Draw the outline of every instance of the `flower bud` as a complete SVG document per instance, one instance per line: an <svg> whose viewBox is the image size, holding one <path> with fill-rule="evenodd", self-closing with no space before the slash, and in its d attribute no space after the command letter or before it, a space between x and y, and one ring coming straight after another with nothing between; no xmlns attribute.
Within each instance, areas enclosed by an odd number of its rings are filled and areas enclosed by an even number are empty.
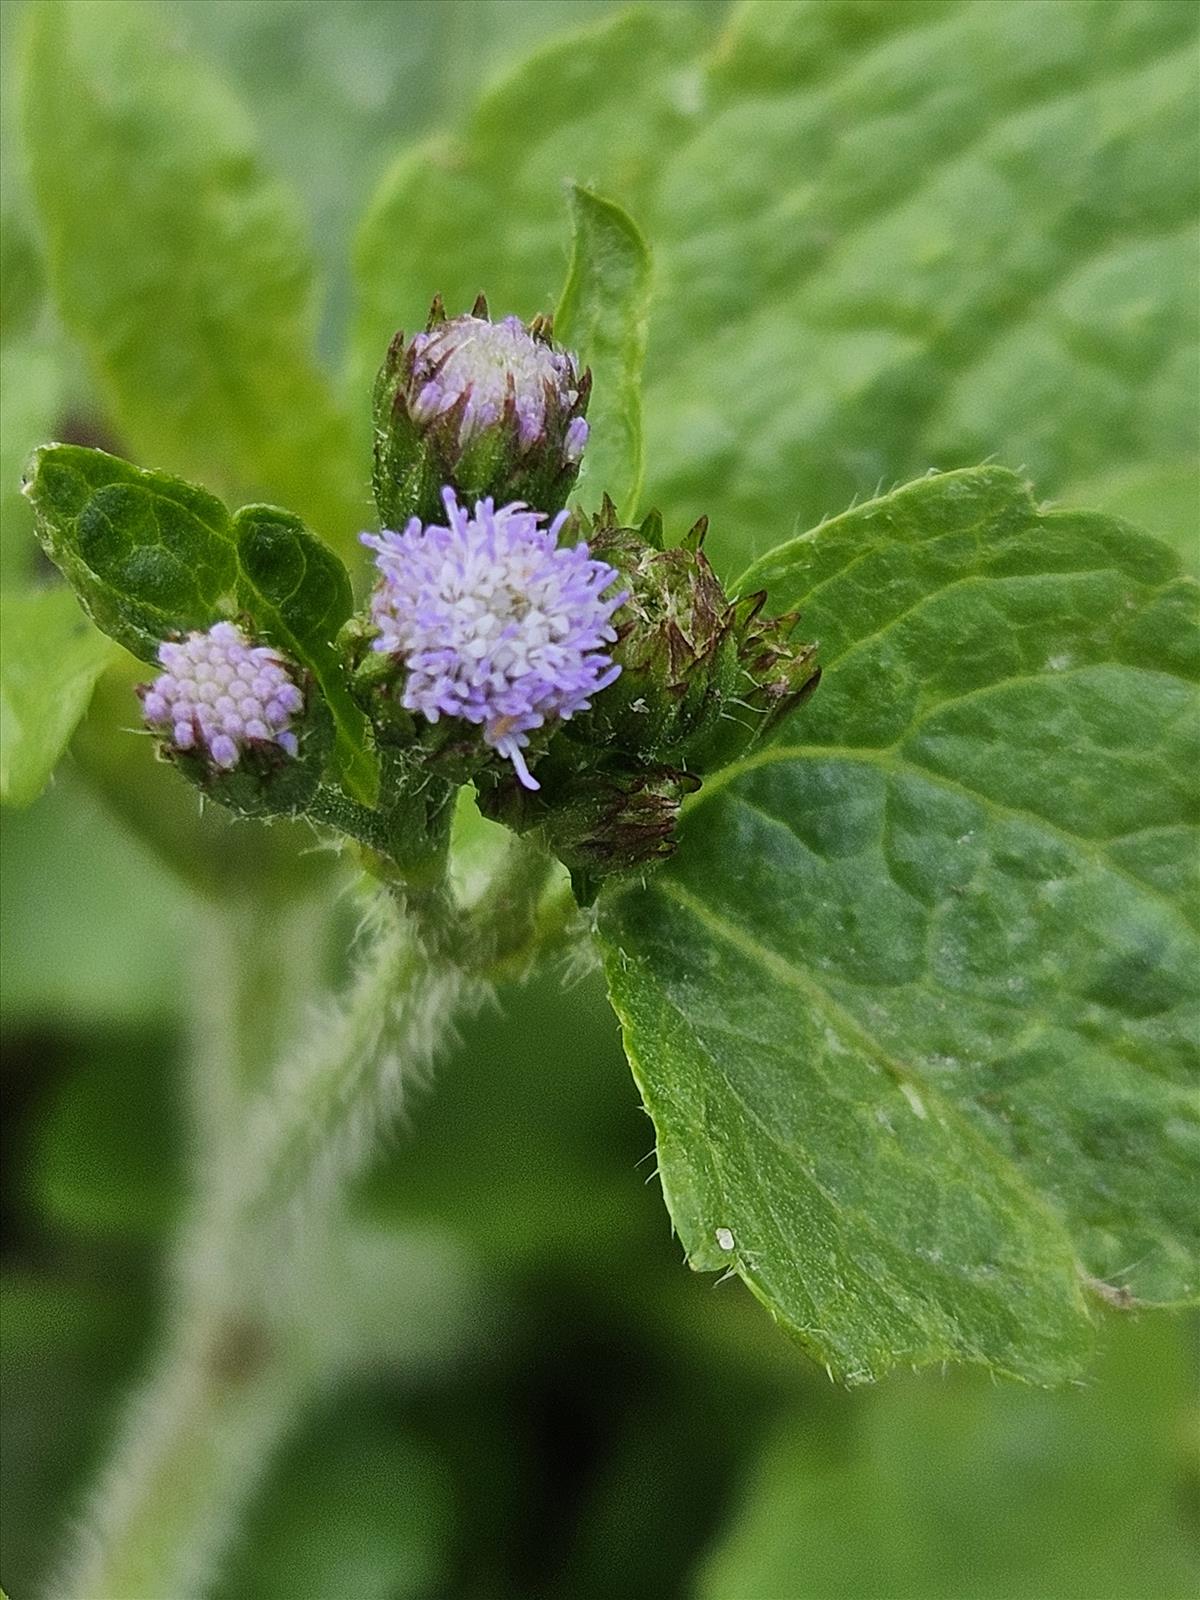
<svg viewBox="0 0 1200 1600"><path fill-rule="evenodd" d="M146 724L159 738L161 752L210 797L234 811L259 816L301 812L316 790L330 743L332 722L306 676L268 646L253 645L238 625L221 621L204 632L191 632L182 640L164 640L157 653L165 672L138 690Z"/></svg>
<svg viewBox="0 0 1200 1600"><path fill-rule="evenodd" d="M470 314L447 319L440 298L434 301L427 327L406 343L402 332L395 335L377 379L374 394L374 489L382 527L399 530L413 517L432 523L440 516L442 487L452 484L466 500L490 497L497 503L521 501L551 515L563 506L576 478L589 429L585 418L591 382L589 371L579 372L574 357L553 346L549 319L537 318L528 327L515 317L489 321L487 302L481 295Z"/></svg>
<svg viewBox="0 0 1200 1600"><path fill-rule="evenodd" d="M545 781L541 791L533 793L496 774L487 774L477 786L481 813L521 834L537 830L544 844L570 869L580 901L591 899L600 880L619 872L645 867L671 854L675 847L674 833L682 800L701 786L697 776L665 767L645 767L639 771L582 773L556 767L553 748L542 771Z"/></svg>
<svg viewBox="0 0 1200 1600"><path fill-rule="evenodd" d="M702 773L729 762L763 737L816 686L812 647L787 642L798 616L762 619L763 593L731 604L702 550L708 519L701 519L676 547L663 549L661 519L653 512L639 530L618 526L608 501L594 523L589 547L618 570L630 596L621 611L611 659L622 668L618 685L563 734L567 739L638 762Z"/></svg>

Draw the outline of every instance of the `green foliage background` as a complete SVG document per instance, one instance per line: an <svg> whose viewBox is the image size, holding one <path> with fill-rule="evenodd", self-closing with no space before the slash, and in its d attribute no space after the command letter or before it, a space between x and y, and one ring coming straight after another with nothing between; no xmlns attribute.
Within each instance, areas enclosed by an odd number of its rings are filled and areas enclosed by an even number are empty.
<svg viewBox="0 0 1200 1600"><path fill-rule="evenodd" d="M260 900L269 950L314 960L312 912L274 916L273 886L304 877L328 892L330 867L285 836L221 832L125 738L132 673L87 634L38 566L17 481L29 448L51 436L103 442L242 498L280 497L341 545L366 518L368 376L394 326L413 327L435 289L455 307L486 287L495 309L529 314L553 304L567 268L566 179L594 185L630 207L656 254L645 401L647 496L675 520L710 512L717 560L727 575L800 529L908 476L996 457L1063 502L1130 515L1195 560L1195 11L1169 1L662 4L630 12L593 0L184 0L160 6L5 0L2 518L5 636L61 639L64 679L50 702L6 679L6 717L69 729L106 668L73 754L35 806L4 814L2 990L9 1156L4 1189L4 1585L18 1599L43 1581L155 1325L161 1255L180 1207L182 996L206 892L242 882ZM686 1274L644 1160L653 1143L596 977L553 973L472 1022L359 1197L379 1253L379 1304L361 1307L357 1372L287 1446L218 1591L223 1597L700 1595L706 1600L1166 1598L1191 1593L1198 1495L1188 1329L1180 1320L1107 1322L1105 1360L1089 1388L1051 1393L990 1385L981 1375L902 1377L850 1398L807 1365L738 1287ZM268 316L248 275L230 299L204 240L224 229L251 262L263 237L285 241ZM111 144L37 136L85 99L84 74L118 110ZM23 73L46 90L26 105L27 148L16 123Z"/></svg>

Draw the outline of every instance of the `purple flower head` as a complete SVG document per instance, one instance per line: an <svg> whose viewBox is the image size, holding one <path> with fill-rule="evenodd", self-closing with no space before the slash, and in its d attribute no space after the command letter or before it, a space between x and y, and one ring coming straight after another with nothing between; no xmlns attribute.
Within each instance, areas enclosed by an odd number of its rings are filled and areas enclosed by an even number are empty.
<svg viewBox="0 0 1200 1600"><path fill-rule="evenodd" d="M426 424L462 404L457 437L463 450L488 428L499 424L511 402L521 448L526 451L543 435L548 399L566 413L580 400L580 383L572 356L533 336L515 315L494 323L478 315L465 315L440 323L414 337L411 343L410 412L418 424ZM587 420L577 416L568 427L563 454L574 463L580 459L587 436Z"/></svg>
<svg viewBox="0 0 1200 1600"><path fill-rule="evenodd" d="M615 568L590 558L587 544L559 548L556 541L567 514L563 511L546 527L544 516L516 502L495 510L492 499L481 499L469 515L451 487L442 490L448 525L424 525L415 517L403 531L361 536L373 551L381 579L371 599L371 614L378 633L373 649L400 657L406 669L401 704L435 724L444 715L482 726L485 743L511 762L522 785L537 790L522 753L532 732L554 719L565 720L589 706L591 697L614 681L620 672L607 650L617 637L610 618L627 597L623 591L605 596L619 577Z"/></svg>
<svg viewBox="0 0 1200 1600"><path fill-rule="evenodd" d="M220 621L205 632L192 632L179 642L163 641L157 654L165 671L142 691L144 717L148 725L176 750L204 754L221 770L234 769L245 749L273 744L290 756L298 755L298 738L292 730L293 719L304 710L304 695L290 673L284 658L267 646L254 646L235 624Z"/></svg>

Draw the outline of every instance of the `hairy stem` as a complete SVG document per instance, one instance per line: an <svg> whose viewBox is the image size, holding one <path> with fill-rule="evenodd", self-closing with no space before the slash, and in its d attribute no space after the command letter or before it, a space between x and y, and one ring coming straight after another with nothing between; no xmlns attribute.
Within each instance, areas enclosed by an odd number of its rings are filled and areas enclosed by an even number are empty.
<svg viewBox="0 0 1200 1600"><path fill-rule="evenodd" d="M207 949L197 1001L195 1075L215 1078L193 1099L204 1112L195 1211L182 1234L169 1332L155 1368L127 1418L58 1600L187 1600L201 1593L276 1445L313 1394L330 1377L305 1330L303 1313L316 1240L335 1244L342 1194L371 1153L378 1131L395 1115L406 1085L425 1074L462 1008L483 994L489 974L527 959L549 863L526 847L517 846L470 914L459 913L441 886L382 894L372 912L366 955L341 1005L299 1032L309 1041L264 1078L257 1073L262 1050L279 1039L281 1020L296 1020L295 992L273 972L267 928L252 919L240 925L240 940L220 950L207 924L200 931Z"/></svg>
<svg viewBox="0 0 1200 1600"><path fill-rule="evenodd" d="M181 1600L202 1593L225 1548L240 1509L252 1493L304 1396L308 1375L296 1365L279 1359L257 1332L211 1315L182 1317L126 1417L111 1463L101 1480L74 1561L53 1593L57 1600Z"/></svg>
<svg viewBox="0 0 1200 1600"><path fill-rule="evenodd" d="M397 1113L405 1086L423 1080L461 1005L475 988L466 971L452 957L429 945L387 898L376 907L370 957L359 970L344 1007L316 1026L310 1046L279 1069L248 1115L244 1138L233 1150L235 1170L228 1177L236 1214L256 1232L265 1216L283 1217L300 1197L317 1199L346 1185L372 1151L379 1128Z"/></svg>

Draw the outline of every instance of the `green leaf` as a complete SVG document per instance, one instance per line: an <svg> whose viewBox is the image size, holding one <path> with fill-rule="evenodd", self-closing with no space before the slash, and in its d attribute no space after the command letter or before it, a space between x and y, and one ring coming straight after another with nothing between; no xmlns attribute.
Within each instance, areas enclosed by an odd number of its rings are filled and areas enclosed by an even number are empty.
<svg viewBox="0 0 1200 1600"><path fill-rule="evenodd" d="M351 701L333 640L353 607L349 580L341 561L290 513L268 506L248 506L231 518L224 505L207 491L162 473L148 472L96 449L54 444L35 451L26 486L43 542L98 626L141 659L155 663L160 640L245 612L257 633L314 673L339 730L336 757L342 779L360 798L370 799L375 766L365 743L365 721Z"/></svg>
<svg viewBox="0 0 1200 1600"><path fill-rule="evenodd" d="M301 1593L313 1600L418 1600L443 1590L453 1521L450 1488L444 1468L420 1443L399 1429L377 1397L343 1399L335 1411L330 1408L288 1448L283 1464L252 1511L246 1536L239 1541L229 1573L216 1584L217 1600L253 1595L259 1600L288 1600Z"/></svg>
<svg viewBox="0 0 1200 1600"><path fill-rule="evenodd" d="M1195 1594L1200 1577L1189 1518L1188 1412L1194 1403L1188 1329L1165 1322L1124 1326L1093 1387L1054 1394L991 1384L972 1374L945 1381L898 1379L860 1400L848 1444L832 1452L809 1407L786 1418L758 1460L732 1523L704 1565L695 1591L702 1600L857 1600L877 1595L921 1600L1184 1600Z"/></svg>
<svg viewBox="0 0 1200 1600"><path fill-rule="evenodd" d="M246 113L195 58L175 49L156 9L149 4L42 2L28 8L28 49L23 87L24 119L33 187L45 233L49 279L64 319L89 353L116 427L132 453L161 467L212 483L228 498L275 497L297 506L308 522L333 541L348 541L361 518L366 494L350 455L348 426L312 356L316 310L312 269L303 227L291 196L262 170Z"/></svg>
<svg viewBox="0 0 1200 1600"><path fill-rule="evenodd" d="M0 870L0 1008L8 1030L42 1036L51 1031L77 1032L91 1041L117 1026L130 1033L143 1024L175 1023L186 980L181 940L195 916L195 902L128 829L113 825L112 813L99 803L68 762L37 805L4 815Z"/></svg>
<svg viewBox="0 0 1200 1600"><path fill-rule="evenodd" d="M785 546L745 575L742 592L768 587L773 607L799 607L827 668L823 687L776 742L708 781L687 814L678 858L649 882L601 904L607 973L632 1064L657 1129L663 1191L691 1264L705 1270L729 1264L811 1352L847 1379L869 1378L894 1363L963 1358L1043 1381L1072 1371L1088 1341L1082 1286L1111 1301L1173 1302L1196 1294L1197 1109L1193 1026L1200 981L1200 905L1195 894L1196 588L1167 548L1103 517L1040 511L1012 474L984 469L931 477L853 511Z"/></svg>
<svg viewBox="0 0 1200 1600"><path fill-rule="evenodd" d="M30 804L41 793L78 722L87 709L96 680L116 654L113 644L88 624L69 589L54 589L7 595L0 599L0 801L18 805Z"/></svg>
<svg viewBox="0 0 1200 1600"><path fill-rule="evenodd" d="M593 392L589 410L590 436L579 479L588 503L597 509L604 492L609 494L626 521L634 519L644 475L641 381L645 352L651 273L650 253L633 220L615 204L575 184L571 191L574 243L570 269L554 318L555 338L576 353L593 374Z"/></svg>
<svg viewBox="0 0 1200 1600"><path fill-rule="evenodd" d="M416 327L434 287L462 307L484 286L495 305L529 314L545 307L562 228L555 204L561 180L580 177L631 212L654 247L657 290L647 364L647 499L678 526L710 513L714 558L739 565L786 534L918 473L996 457L1029 471L1043 491L1073 501L1098 474L1187 465L1190 500L1196 504L1197 306L1195 55L1198 11L1164 0L1130 6L1033 0L1012 7L955 0L882 6L752 0L733 8L717 47L697 55L697 29L665 4L627 13L551 47L490 92L458 133L405 154L386 177L359 237L360 367L364 387L397 322ZM1169 535L1175 501L1152 502L1153 531Z"/></svg>
<svg viewBox="0 0 1200 1600"><path fill-rule="evenodd" d="M102 451L74 445L48 445L36 450L27 473L26 492L34 509L40 539L99 628L144 661L155 662L160 641L170 634L209 627L216 618L233 615L238 562L225 505L207 491L166 474L147 471Z"/></svg>
<svg viewBox="0 0 1200 1600"><path fill-rule="evenodd" d="M753 0L737 8L706 74L692 137L660 158L656 203L635 212L654 244L663 280L677 287L658 307L646 397L651 496L678 515L712 514L716 550L765 551L796 516L800 528L930 468L954 468L993 457L1027 471L1043 492L1078 500L1074 485L1117 467L1190 460L1196 501L1197 240L1193 224L1200 185L1195 114L1197 13L1164 0L1128 7L1032 0L1017 6L937 4L848 7Z"/></svg>
<svg viewBox="0 0 1200 1600"><path fill-rule="evenodd" d="M354 607L347 571L336 555L312 535L294 515L271 506L243 507L232 519L240 569L237 590L240 607L253 616L265 638L312 670L333 713L337 729L337 762L348 788L367 802L374 796L375 766L365 742L365 720L350 696L343 663L333 641Z"/></svg>

